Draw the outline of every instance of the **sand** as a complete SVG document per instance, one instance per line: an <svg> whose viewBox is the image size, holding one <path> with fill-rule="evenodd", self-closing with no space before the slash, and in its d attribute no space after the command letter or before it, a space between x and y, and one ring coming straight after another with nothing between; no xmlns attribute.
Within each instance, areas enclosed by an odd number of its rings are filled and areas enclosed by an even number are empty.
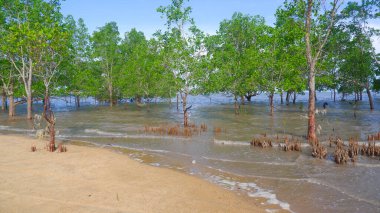
<svg viewBox="0 0 380 213"><path fill-rule="evenodd" d="M45 142L25 137L0 135L0 212L264 212L264 210L248 199L198 178L168 169L158 168L140 163L131 159L126 155L120 154L103 148L68 145L68 153L51 153L44 150ZM37 152L30 152L33 142L37 147Z"/></svg>

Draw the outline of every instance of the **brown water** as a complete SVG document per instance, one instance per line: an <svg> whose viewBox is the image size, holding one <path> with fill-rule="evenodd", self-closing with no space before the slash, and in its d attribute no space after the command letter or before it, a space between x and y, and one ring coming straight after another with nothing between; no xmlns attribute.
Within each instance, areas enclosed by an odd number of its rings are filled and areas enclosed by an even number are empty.
<svg viewBox="0 0 380 213"><path fill-rule="evenodd" d="M189 102L192 107L190 119L194 124L206 123L209 131L189 138L162 136L143 133L144 124L154 125L180 123L182 118L181 112L177 112L175 104L171 105L163 102L151 105L149 111L147 107L139 108L129 104L127 108L123 105L113 108L91 106L92 100L77 111L72 104L57 100L54 105L57 118L57 128L60 132L58 138L63 139L86 141L97 145L124 148L139 151L128 153L132 158L156 166L172 168L197 176L246 196L268 198L262 204L270 211L278 207L295 212L380 212L380 160L376 158L360 157L356 164L336 165L332 160L331 154L333 149L329 150L330 155L327 160L312 159L309 147L304 147L302 152L283 152L276 148L266 149L251 147L249 143L253 136L264 133L272 135L292 135L303 139L307 128L306 112L307 108L306 96L299 97L298 104L282 105L277 102L274 115L270 117L266 97L262 95L240 109L240 114L235 116L231 97L220 96L203 97L192 97ZM324 141L332 134L341 136L345 141L350 137L356 137L364 141L368 135L380 131L380 110L369 111L366 101L356 104L349 102L331 102L330 93L320 93L317 104L320 109L325 101L329 103L326 115L317 115L317 122L322 128L319 138ZM0 118L0 133L15 133L33 135L32 125L21 118L10 122L3 113ZM216 136L213 131L214 126L227 130ZM380 107L380 97L375 95L375 106ZM25 112L22 105L18 110L19 113ZM40 105L36 104L35 109L41 109Z"/></svg>

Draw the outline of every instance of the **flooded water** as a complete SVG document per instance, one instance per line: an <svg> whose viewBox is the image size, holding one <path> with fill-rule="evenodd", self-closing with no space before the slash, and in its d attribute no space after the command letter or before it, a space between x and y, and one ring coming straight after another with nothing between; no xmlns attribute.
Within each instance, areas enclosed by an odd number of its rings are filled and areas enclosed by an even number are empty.
<svg viewBox="0 0 380 213"><path fill-rule="evenodd" d="M189 122L199 124L204 123L209 127L205 133L188 138L156 135L144 132L144 125L157 126L165 124L181 123L183 115L176 108L175 103L171 104L162 101L139 109L133 104L123 104L111 109L105 106L93 106L93 100L88 99L78 111L73 104L58 100L54 102L59 133L58 139L82 141L108 147L115 147L119 149L128 148L128 154L133 158L151 165L170 168L198 176L233 191L243 196L250 196L253 202L259 202L269 211L280 208L294 212L380 212L380 159L360 156L358 162L345 165L336 165L331 158L332 148L326 161L312 158L310 148L304 146L301 152L283 152L277 148L263 149L249 146L249 142L258 134L278 135L291 135L303 139L307 129L307 96L299 96L296 104L279 104L279 97L275 97L275 113L270 117L267 97L263 95L253 98L252 102L242 106L239 115L234 114L232 98L219 95L209 96L190 97L191 113ZM328 103L327 114L317 114L317 123L321 128L319 138L323 141L333 134L342 137L345 141L350 137L355 137L364 142L369 134L380 132L380 95L374 93L376 110L371 112L366 99L356 104L352 101L340 102L332 102L330 93L318 93L317 107L321 109L324 102ZM4 134L20 134L35 135L31 124L22 119L8 120L4 113L0 118L0 132ZM16 110L22 117L25 112L24 105ZM216 135L213 130L216 126L223 131ZM41 104L34 104L35 109L41 109ZM257 197L266 197L265 202Z"/></svg>

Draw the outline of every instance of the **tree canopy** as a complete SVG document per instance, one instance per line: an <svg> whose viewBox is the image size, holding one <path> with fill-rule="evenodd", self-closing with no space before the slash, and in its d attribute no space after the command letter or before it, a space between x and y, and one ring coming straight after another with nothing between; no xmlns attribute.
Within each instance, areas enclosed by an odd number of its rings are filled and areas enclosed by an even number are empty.
<svg viewBox="0 0 380 213"><path fill-rule="evenodd" d="M33 98L41 98L49 94L56 96L74 95L79 108L80 97L91 96L112 106L121 100L134 99L139 103L148 102L153 98L172 98L177 96L181 98L184 117L184 125L188 125L187 114L191 107L187 97L192 94L204 94L221 93L234 95L236 104L240 98L241 103L262 92L268 96L272 112L274 94L297 94L309 90L309 100L313 100L316 90L331 89L346 94L360 94L365 90L372 102L371 91L379 88L376 78L380 71L379 59L372 42L373 36L379 36L379 30L370 25L369 21L378 20L380 3L374 0L350 1L342 5L340 0L323 1L317 0L286 0L276 11L274 25L269 25L262 16L235 12L230 19L221 20L218 31L213 35L206 35L197 26L188 0L172 0L169 5L156 8L166 23L159 28L152 38L147 38L144 33L133 27L127 32L120 33L116 22L108 22L90 34L83 19L76 20L70 15L66 17L60 12L60 0L2 0L0 14L0 78L2 95L12 103L15 96L24 99L28 106L27 118L31 118ZM309 108L311 119L314 108ZM375 108L371 102L371 109Z"/></svg>

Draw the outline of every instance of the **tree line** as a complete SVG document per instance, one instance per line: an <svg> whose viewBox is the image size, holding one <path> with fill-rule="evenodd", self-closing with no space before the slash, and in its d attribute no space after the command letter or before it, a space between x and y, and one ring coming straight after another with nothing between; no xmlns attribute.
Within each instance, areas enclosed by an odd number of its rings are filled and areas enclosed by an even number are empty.
<svg viewBox="0 0 380 213"><path fill-rule="evenodd" d="M90 96L108 103L111 107L123 99L132 98L139 104L156 97L167 98L176 97L181 99L184 118L184 126L188 126L188 106L187 97L191 94L209 94L222 92L233 95L235 100L235 110L242 103L261 93L267 94L272 114L274 94L280 94L282 104L284 95L288 103L292 95L294 102L297 94L309 89L309 125L308 138L315 139L315 108L316 90L331 90L335 93L355 94L355 99L361 100L363 92L367 93L371 109L374 109L371 91L379 89L379 82L375 76L380 74L380 57L375 52L371 39L380 34L379 30L369 25L370 21L379 20L380 12L380 2L375 0L350 1L343 3L343 0L286 0L275 12L276 22L272 25L268 25L262 16L237 12L229 19L222 20L215 35L207 35L199 29L191 15L192 8L188 6L188 0L172 0L170 5L157 8L167 23L149 39L143 33L134 28L121 36L116 22L108 22L90 34L83 19L75 20L71 15L65 16L61 13L61 0L0 0L0 81L3 110L8 106L9 117L15 116L15 105L27 103L27 119L32 119L32 102L38 100L44 100L44 114L47 121L55 122L54 115L50 107L50 96L76 96L76 106L80 108L80 98Z"/></svg>

